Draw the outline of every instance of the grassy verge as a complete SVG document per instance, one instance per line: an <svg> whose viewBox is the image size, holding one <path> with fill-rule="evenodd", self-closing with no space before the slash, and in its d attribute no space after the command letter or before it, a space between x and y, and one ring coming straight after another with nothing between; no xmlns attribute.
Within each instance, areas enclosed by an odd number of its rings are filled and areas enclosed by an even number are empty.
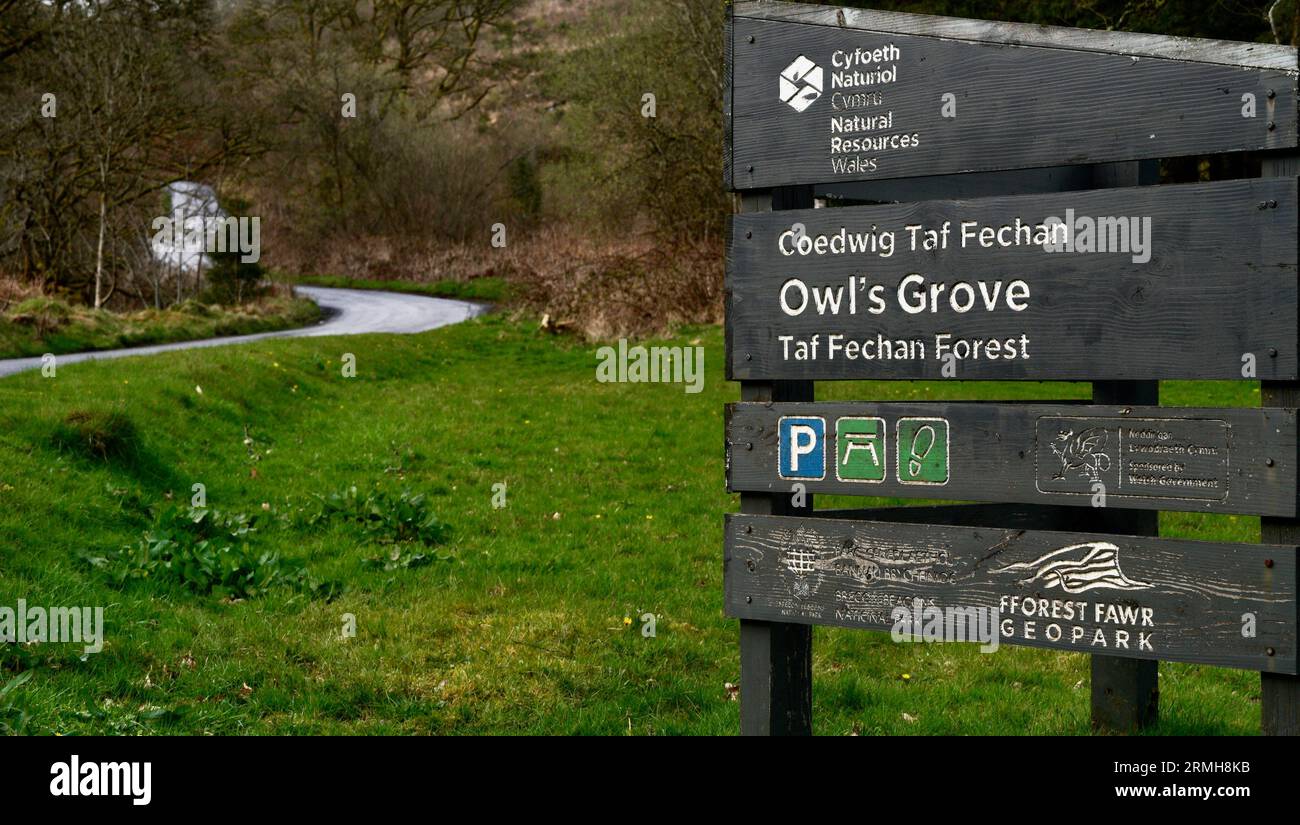
<svg viewBox="0 0 1300 825"><path fill-rule="evenodd" d="M230 307L189 301L170 309L120 313L67 304L52 298L32 298L17 305L0 315L0 359L133 347L225 336L250 334L306 326L320 319L320 308L308 299L272 296L253 303Z"/></svg>
<svg viewBox="0 0 1300 825"><path fill-rule="evenodd" d="M360 279L337 276L299 276L291 279L293 283L303 285L342 288L381 290L454 299L495 303L504 300L509 292L504 278L487 276L464 281L448 279L426 282L402 280L376 280Z"/></svg>
<svg viewBox="0 0 1300 825"><path fill-rule="evenodd" d="M597 384L594 349L572 345L495 316L420 335L285 340L62 368L54 380L32 373L0 381L0 605L105 605L105 649L82 658L80 644L0 646L0 686L25 678L0 698L0 730L40 733L485 733L724 734L737 730L737 707L725 685L738 682L737 628L721 614L721 514L737 506L723 486L722 406L738 394L722 377L723 341L718 328L690 329L680 341L706 347L706 389L694 396L677 385ZM1009 647L985 656L969 645L896 645L883 633L818 628L815 645L815 729L820 734L1023 733L1086 734L1088 728L1088 659L1083 655ZM1259 726L1257 674L1163 663L1160 733L1253 733ZM881 383L823 385L825 399L1078 398L1086 391L1079 385ZM1258 519L1177 514L1161 522L1168 534L1250 542L1258 536ZM1258 404L1249 385L1168 384L1166 404ZM190 527L176 508L189 504L198 483L221 523ZM251 553L220 553L243 523ZM639 616L657 614L657 636L643 638ZM342 375L347 353L355 356L356 377ZM826 497L819 508L864 503Z"/></svg>

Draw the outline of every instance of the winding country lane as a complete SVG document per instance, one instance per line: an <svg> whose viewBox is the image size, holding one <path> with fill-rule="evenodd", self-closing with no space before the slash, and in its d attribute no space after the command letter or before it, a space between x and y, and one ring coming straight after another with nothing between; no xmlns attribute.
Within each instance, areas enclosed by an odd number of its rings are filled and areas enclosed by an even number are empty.
<svg viewBox="0 0 1300 825"><path fill-rule="evenodd" d="M419 333L467 320L485 312L486 306L468 302L392 292L299 286L297 292L316 301L327 314L327 318L315 326L264 333L92 352L58 355L59 366L85 361L146 355L177 350L238 344L274 338L350 335L374 333L405 334ZM40 357L0 360L0 377L41 367Z"/></svg>

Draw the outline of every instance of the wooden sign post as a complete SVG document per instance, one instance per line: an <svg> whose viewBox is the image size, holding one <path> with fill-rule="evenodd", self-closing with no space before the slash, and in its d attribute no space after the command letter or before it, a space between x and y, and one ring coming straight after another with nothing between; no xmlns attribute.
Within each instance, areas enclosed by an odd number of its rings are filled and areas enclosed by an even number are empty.
<svg viewBox="0 0 1300 825"><path fill-rule="evenodd" d="M890 629L894 610L910 607L995 612L1000 642L1091 653L1094 726L1127 731L1155 721L1158 711L1157 659L1259 670L1265 733L1296 733L1300 694L1296 677L1297 408L1300 356L1296 49L1286 47L1008 24L773 2L739 2L732 9L727 32L725 183L740 195L727 250L727 368L743 399L727 409L727 480L742 506L726 527L725 610L741 622L741 728L750 734L811 733L811 625ZM812 402L817 379L1093 381L1093 403ZM1159 510L1264 515L1264 545L1227 545L1157 538ZM1266 152L1265 178L1158 186L1152 158L1245 151ZM1262 380L1265 407L1258 410L1159 407L1161 379ZM988 502L984 504L833 513L813 510L813 493ZM861 205L811 209L817 193L851 194Z"/></svg>
<svg viewBox="0 0 1300 825"><path fill-rule="evenodd" d="M1146 380L1165 378L1241 379L1244 354L1253 355L1258 377L1294 381L1300 369L1296 348L1297 180L1279 178L955 201L935 201L742 215L734 218L728 297L730 375L739 380L760 376L799 380L867 378L929 379Z"/></svg>

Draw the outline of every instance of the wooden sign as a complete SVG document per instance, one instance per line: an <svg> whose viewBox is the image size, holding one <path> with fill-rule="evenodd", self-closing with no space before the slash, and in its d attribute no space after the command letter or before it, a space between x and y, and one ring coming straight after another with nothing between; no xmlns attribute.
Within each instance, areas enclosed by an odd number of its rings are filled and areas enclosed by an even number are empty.
<svg viewBox="0 0 1300 825"><path fill-rule="evenodd" d="M725 528L725 609L728 616L749 620L894 630L905 607L919 624L939 615L969 616L971 608L994 614L1000 644L1026 645L1129 658L1182 661L1286 674L1296 674L1296 546L1237 545L1088 533L1011 530L775 516L730 515Z"/></svg>
<svg viewBox="0 0 1300 825"><path fill-rule="evenodd" d="M727 478L730 491L789 493L797 482L809 493L1256 514L1294 518L1297 512L1296 411L1292 409L1215 409L967 402L963 403L740 403L727 407Z"/></svg>
<svg viewBox="0 0 1300 825"><path fill-rule="evenodd" d="M1295 380L1300 374L1297 352L1297 179L1279 178L1079 192L734 215L727 258L728 376L734 380L803 379L1002 379L1077 380L1232 379Z"/></svg>
<svg viewBox="0 0 1300 825"><path fill-rule="evenodd" d="M1297 147L1297 50L1289 47L1058 28L785 3L740 2L735 5L727 36L724 107L728 125L725 164L728 189L744 189L1281 148Z"/></svg>
<svg viewBox="0 0 1300 825"><path fill-rule="evenodd" d="M990 22L766 1L735 3L726 28L724 177L738 208L726 240L727 377L741 382L741 403L727 407L727 479L743 514L726 517L725 610L740 621L741 730L745 733L809 733L812 713L812 624L890 631L900 641L960 641L965 616L980 643L1030 645L1091 654L1092 725L1102 730L1134 731L1157 720L1159 659L1259 670L1262 730L1295 734L1300 700L1296 653L1300 347L1300 174L1297 129L1300 74L1296 48ZM813 402L816 380L1057 380L1093 382L1093 403ZM1158 510L1260 515L1265 545L1224 544L1159 537ZM1159 408L1160 379L1259 381L1266 409ZM1156 159L1261 150L1264 178L1160 186ZM813 494L985 502L817 512Z"/></svg>

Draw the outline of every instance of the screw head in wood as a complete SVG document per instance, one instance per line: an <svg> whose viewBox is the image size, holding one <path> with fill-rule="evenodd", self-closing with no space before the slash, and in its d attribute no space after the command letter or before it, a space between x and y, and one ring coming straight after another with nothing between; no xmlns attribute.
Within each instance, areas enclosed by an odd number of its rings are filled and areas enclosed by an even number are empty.
<svg viewBox="0 0 1300 825"><path fill-rule="evenodd" d="M747 42L752 43L756 42L755 41L755 36L751 35L747 37Z"/></svg>
<svg viewBox="0 0 1300 825"><path fill-rule="evenodd" d="M1274 559L1266 559L1264 563L1266 568L1272 568L1274 565Z"/></svg>
<svg viewBox="0 0 1300 825"><path fill-rule="evenodd" d="M1270 457L1265 459L1266 466L1271 467L1275 464L1274 460Z"/></svg>
<svg viewBox="0 0 1300 825"><path fill-rule="evenodd" d="M752 525L746 525L745 530L746 534L752 533Z"/></svg>
<svg viewBox="0 0 1300 825"><path fill-rule="evenodd" d="M752 603L752 596L747 595L746 598L746 603Z"/></svg>
<svg viewBox="0 0 1300 825"><path fill-rule="evenodd" d="M751 239L752 237L752 231L746 231L745 235L746 239Z"/></svg>
<svg viewBox="0 0 1300 825"><path fill-rule="evenodd" d="M1267 648L1266 649L1266 654L1271 657L1275 655L1275 650L1273 647L1269 647Z"/></svg>

